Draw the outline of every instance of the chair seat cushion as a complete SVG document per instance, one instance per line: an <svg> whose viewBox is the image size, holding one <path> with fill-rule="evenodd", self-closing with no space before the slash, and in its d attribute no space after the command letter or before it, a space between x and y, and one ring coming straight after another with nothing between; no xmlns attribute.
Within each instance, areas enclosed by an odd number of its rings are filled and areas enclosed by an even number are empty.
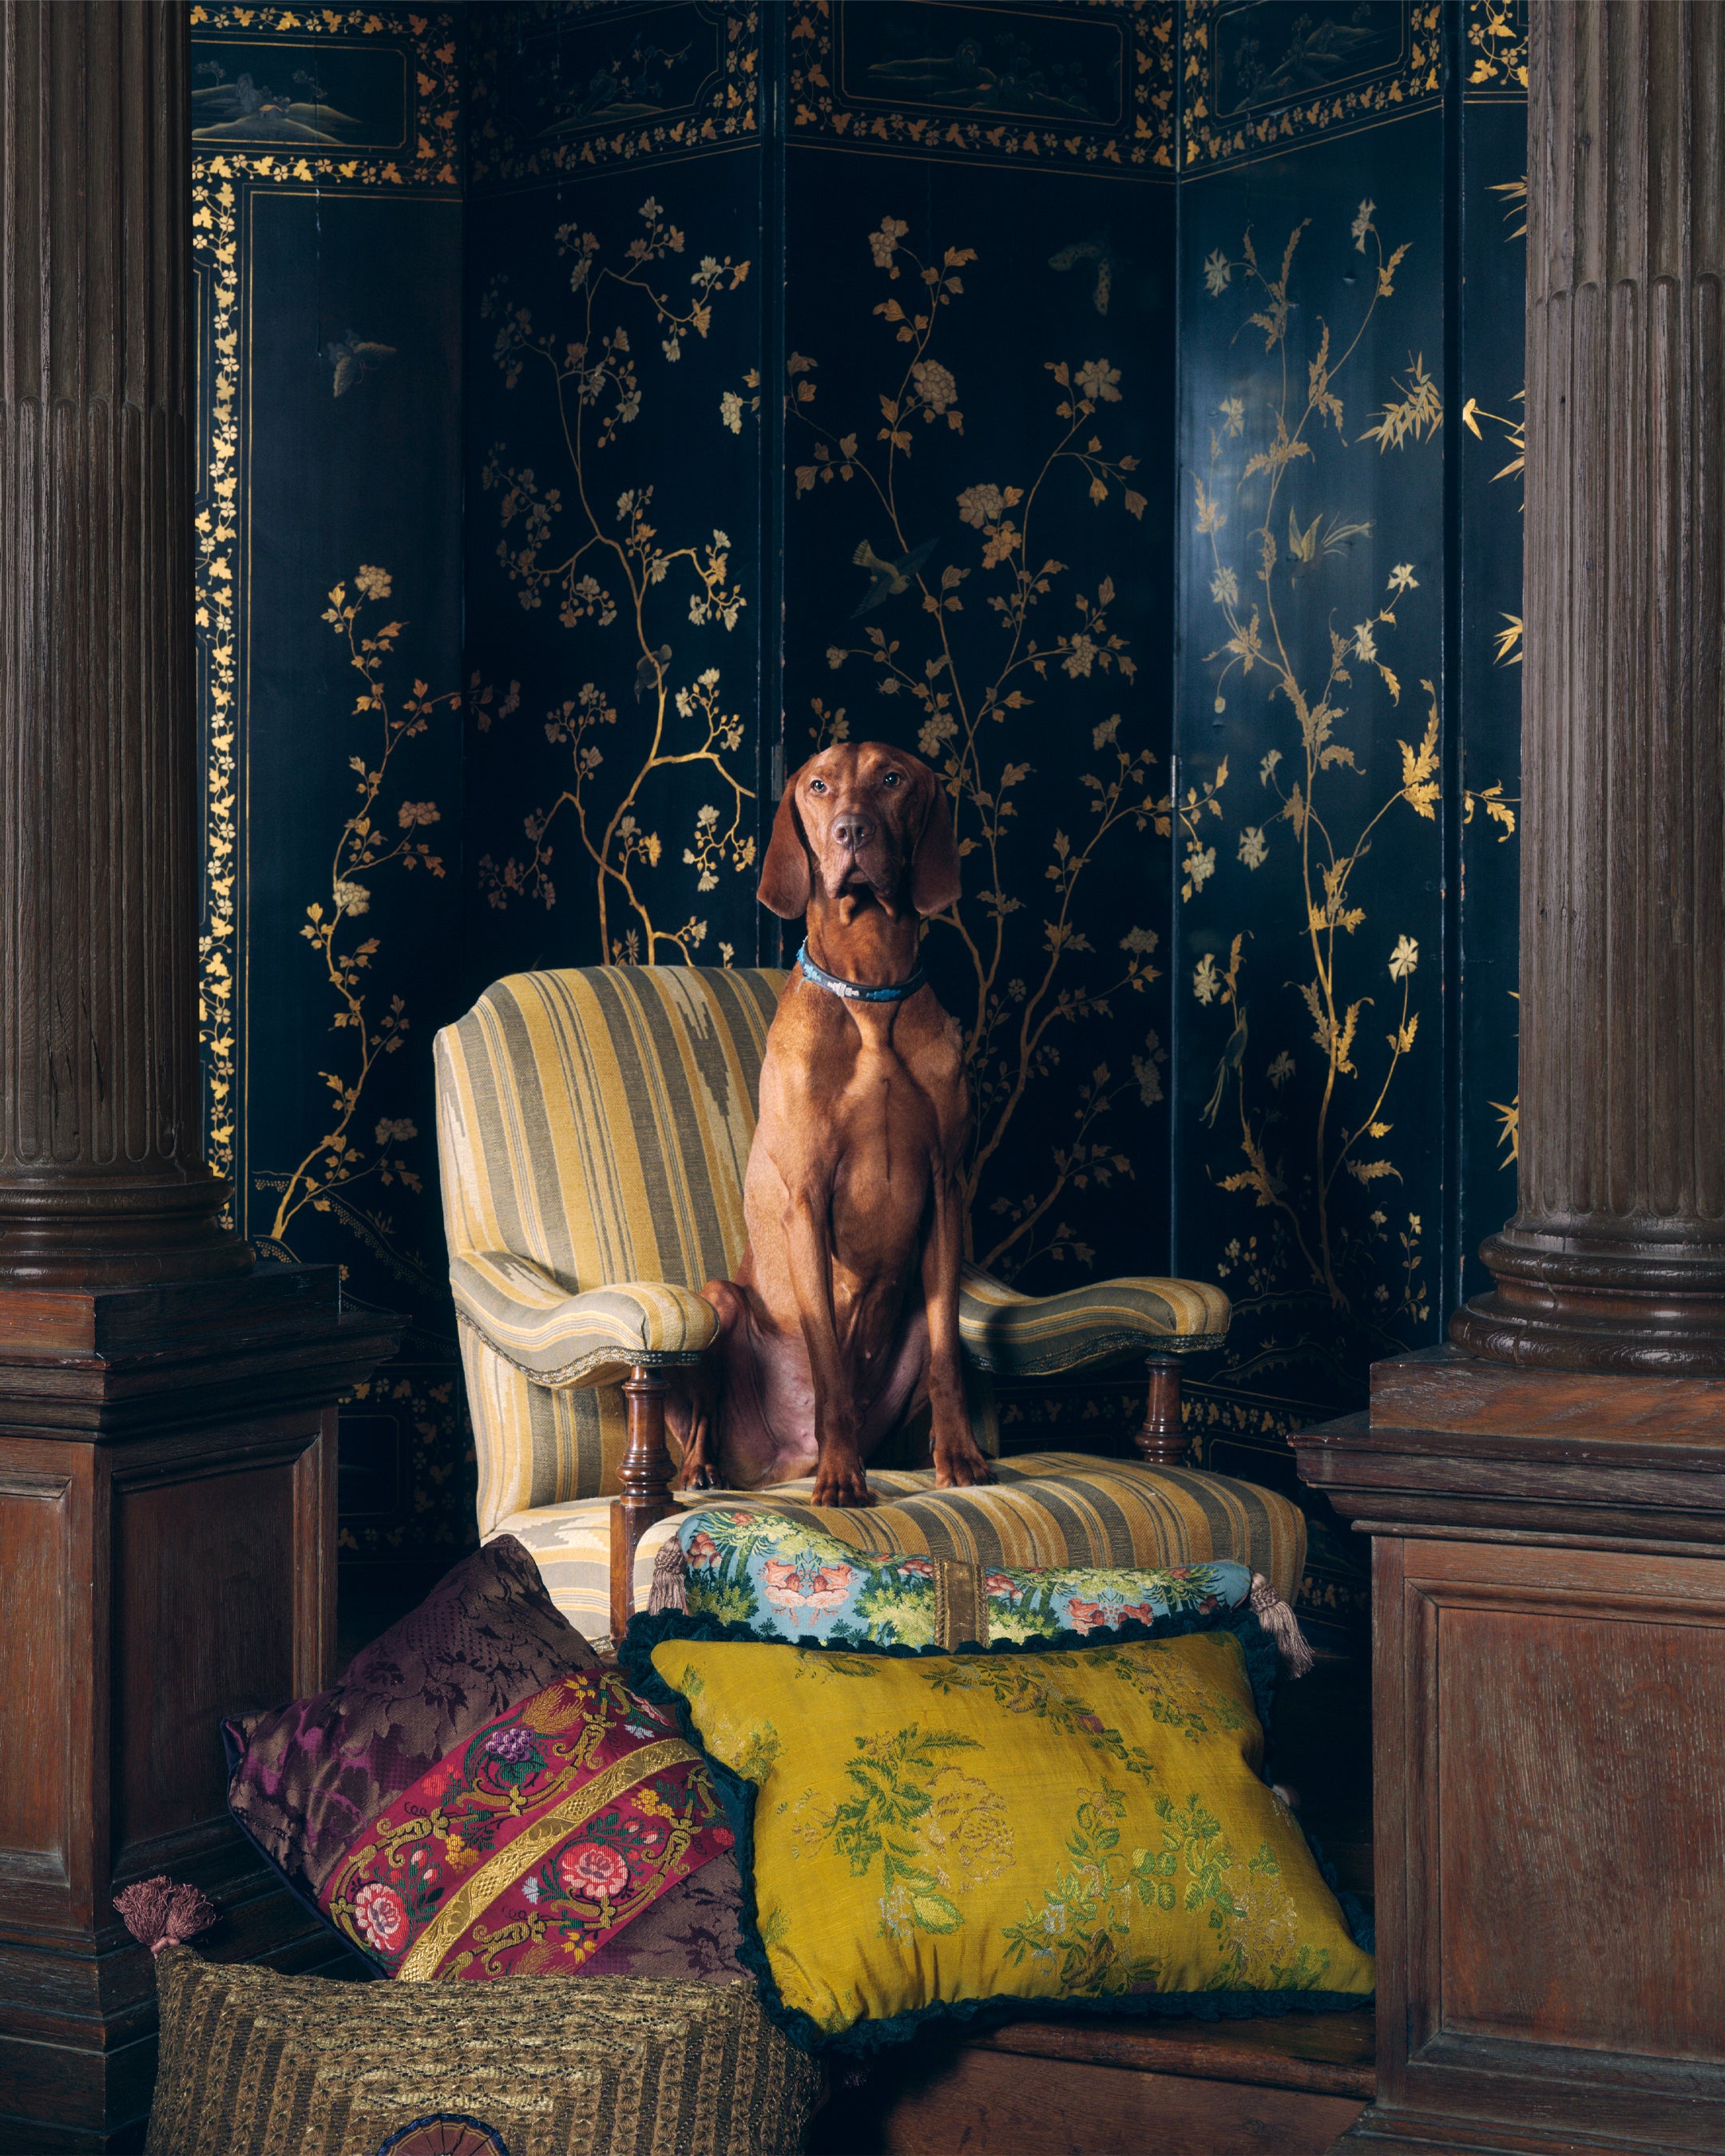
<svg viewBox="0 0 1725 2156"><path fill-rule="evenodd" d="M1220 1344L1229 1331L1230 1300L1219 1287L1199 1281L1157 1277L1124 1277L1099 1281L1049 1296L1029 1297L974 1267L966 1267L960 1280L959 1331L968 1358L982 1369L998 1376L1030 1378L1072 1371L1160 1351L1189 1352Z"/></svg>
<svg viewBox="0 0 1725 2156"><path fill-rule="evenodd" d="M1305 1517L1290 1500L1258 1486L1194 1470L1155 1468L1074 1453L1027 1454L994 1462L995 1483L981 1488L936 1491L932 1470L869 1471L875 1506L862 1512L815 1507L809 1501L812 1477L751 1491L684 1493L685 1507L768 1510L804 1520L865 1554L903 1553L955 1560L986 1569L1084 1567L1159 1568L1226 1559L1264 1574L1281 1599L1291 1602L1304 1567ZM608 1630L610 1499L588 1499L520 1512L499 1522L496 1532L512 1534L531 1552L552 1599L576 1627L593 1638ZM635 1606L646 1607L657 1551L677 1524L673 1518L647 1532L636 1552Z"/></svg>

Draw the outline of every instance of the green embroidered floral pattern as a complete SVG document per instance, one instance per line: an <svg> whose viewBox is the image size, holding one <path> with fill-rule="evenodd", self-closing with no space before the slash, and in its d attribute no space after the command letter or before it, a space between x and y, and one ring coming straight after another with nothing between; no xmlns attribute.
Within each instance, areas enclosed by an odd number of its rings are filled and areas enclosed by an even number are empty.
<svg viewBox="0 0 1725 2156"><path fill-rule="evenodd" d="M1114 1760L1126 1771L1149 1780L1157 1772L1156 1763L1141 1746L1128 1746L1117 1729L1109 1727L1086 1697L1070 1690L1034 1663L1014 1656L935 1659L921 1671L934 1691L943 1693L987 1693L1013 1713L1033 1717L1063 1733L1077 1734Z"/></svg>
<svg viewBox="0 0 1725 2156"><path fill-rule="evenodd" d="M1158 1792L1153 1803L1162 1826L1161 1848L1134 1851L1132 1870L1140 1901L1163 1912L1208 1910L1209 1927L1218 1937L1221 1961L1210 1988L1316 1989L1329 1964L1329 1952L1298 1943L1298 1918L1274 1851L1263 1842L1240 1873L1239 1861L1219 1821L1196 1793L1179 1806L1165 1793Z"/></svg>
<svg viewBox="0 0 1725 2156"><path fill-rule="evenodd" d="M969 2001L1040 2000L1051 2012L1088 2000L1125 2014L1153 1995L1158 2011L1206 2011L1210 2001L1271 2000L1270 2010L1337 2008L1369 1997L1373 1972L1286 1809L1258 1771L1263 1732L1253 1710L1252 1671L1273 1651L1245 1625L1043 1651L881 1653L701 1637L706 1622L669 1614L642 1624L645 1695L688 1700L702 1744L755 1793L744 1861L763 1956L757 1969L806 2041L844 2037L863 2024L898 2024Z"/></svg>
<svg viewBox="0 0 1725 2156"><path fill-rule="evenodd" d="M857 1756L845 1765L851 1794L801 1826L805 1842L828 1844L847 1860L852 1876L862 1878L880 1866L881 1937L904 1937L915 1931L939 1934L955 1933L965 1921L957 1897L970 1885L998 1875L1011 1860L1013 1837L999 1798L984 1782L964 1774L951 1755L983 1748L972 1738L911 1726L890 1736L855 1739Z"/></svg>
<svg viewBox="0 0 1725 2156"><path fill-rule="evenodd" d="M1132 1654L1103 1645L1091 1650L1091 1662L1115 1681L1127 1685L1147 1702L1154 1721L1182 1730L1194 1744L1214 1731L1236 1734L1248 1726L1237 1702L1225 1692L1204 1686L1196 1676L1183 1657L1168 1653L1163 1643L1151 1643L1148 1650L1135 1650Z"/></svg>
<svg viewBox="0 0 1725 2156"><path fill-rule="evenodd" d="M1128 1815L1126 1794L1104 1781L1101 1789L1081 1797L1066 1849L1073 1861L1043 1893L1041 1910L1027 1899L1023 1918L1003 1930L1009 1961L1028 1962L1055 1974L1061 1993L1100 1995L1155 1987L1162 1966L1154 1957L1127 1954L1122 1943L1130 1939L1134 1867L1121 1855L1121 1824Z"/></svg>

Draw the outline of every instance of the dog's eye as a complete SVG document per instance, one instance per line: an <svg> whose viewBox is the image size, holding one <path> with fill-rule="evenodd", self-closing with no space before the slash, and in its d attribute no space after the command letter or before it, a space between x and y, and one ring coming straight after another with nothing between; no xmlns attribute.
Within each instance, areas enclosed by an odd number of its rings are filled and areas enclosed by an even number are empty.
<svg viewBox="0 0 1725 2156"><path fill-rule="evenodd" d="M891 787L897 785L900 782L901 775L897 771L890 771L884 775L881 783L885 786Z"/></svg>
<svg viewBox="0 0 1725 2156"><path fill-rule="evenodd" d="M817 778L810 780L810 791L815 793L824 793L827 789L824 780Z"/></svg>

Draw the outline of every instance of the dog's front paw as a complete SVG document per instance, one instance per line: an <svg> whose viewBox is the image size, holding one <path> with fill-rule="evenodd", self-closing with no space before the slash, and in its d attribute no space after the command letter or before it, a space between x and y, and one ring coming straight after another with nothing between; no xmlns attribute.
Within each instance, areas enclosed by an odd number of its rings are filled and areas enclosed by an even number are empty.
<svg viewBox="0 0 1725 2156"><path fill-rule="evenodd" d="M712 1465L703 1460L687 1460L674 1478L671 1486L675 1490L708 1490L721 1487L718 1476Z"/></svg>
<svg viewBox="0 0 1725 2156"><path fill-rule="evenodd" d="M992 1484L995 1479L989 1461L972 1442L937 1455L935 1460L935 1486L939 1489L975 1486Z"/></svg>
<svg viewBox="0 0 1725 2156"><path fill-rule="evenodd" d="M865 1473L860 1458L840 1460L823 1460L818 1466L810 1502L817 1507L863 1508L873 1506L875 1501L867 1485Z"/></svg>

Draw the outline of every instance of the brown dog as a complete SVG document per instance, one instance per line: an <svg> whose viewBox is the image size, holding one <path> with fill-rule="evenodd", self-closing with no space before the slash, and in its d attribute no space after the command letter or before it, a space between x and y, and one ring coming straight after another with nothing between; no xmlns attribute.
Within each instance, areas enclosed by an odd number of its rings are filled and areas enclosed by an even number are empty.
<svg viewBox="0 0 1725 2156"><path fill-rule="evenodd" d="M744 1199L750 1244L734 1281L710 1281L701 1293L721 1313L721 1332L701 1371L670 1410L685 1449L678 1486L752 1486L814 1473L816 1504L867 1505L865 1460L882 1438L927 1401L937 1486L988 1482L990 1469L970 1435L959 1365L957 1295L963 1236L959 1172L970 1110L959 1029L920 976L919 920L947 907L959 894L958 859L945 796L933 773L917 757L872 742L827 748L798 771L782 795L760 884L761 902L785 919L807 913L806 957L787 986L768 1035Z"/></svg>

